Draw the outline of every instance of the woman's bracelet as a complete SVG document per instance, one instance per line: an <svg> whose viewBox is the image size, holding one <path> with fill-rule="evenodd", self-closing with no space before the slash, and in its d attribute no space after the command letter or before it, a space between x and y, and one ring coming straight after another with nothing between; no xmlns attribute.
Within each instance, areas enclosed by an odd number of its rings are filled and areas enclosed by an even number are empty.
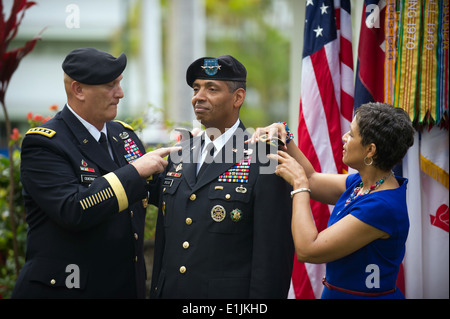
<svg viewBox="0 0 450 319"><path fill-rule="evenodd" d="M307 192L311 193L311 190L308 188L301 188L294 190L289 194L291 194L291 198L293 198L294 195L301 192Z"/></svg>
<svg viewBox="0 0 450 319"><path fill-rule="evenodd" d="M289 128L286 122L278 122L284 125L285 126L286 134L287 132L286 140L286 144L287 144L292 140L294 139L294 136L292 132L290 132Z"/></svg>

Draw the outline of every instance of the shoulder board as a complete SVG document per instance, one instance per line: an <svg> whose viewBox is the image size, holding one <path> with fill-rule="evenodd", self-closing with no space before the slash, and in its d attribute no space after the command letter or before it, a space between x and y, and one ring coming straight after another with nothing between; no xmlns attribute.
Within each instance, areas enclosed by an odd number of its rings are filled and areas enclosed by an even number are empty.
<svg viewBox="0 0 450 319"><path fill-rule="evenodd" d="M283 150L285 143L280 139L276 137L272 137L270 140L267 135L263 135L259 137L259 141L267 144L267 147L273 146L280 150Z"/></svg>
<svg viewBox="0 0 450 319"><path fill-rule="evenodd" d="M55 131L47 128L39 127L35 127L37 128L32 128L27 131L26 134L26 135L33 134L37 134L45 136L49 138L52 138L56 133Z"/></svg>
<svg viewBox="0 0 450 319"><path fill-rule="evenodd" d="M131 130L134 131L133 127L126 123L122 121L118 120L114 120L114 122L120 123L122 125L126 128Z"/></svg>

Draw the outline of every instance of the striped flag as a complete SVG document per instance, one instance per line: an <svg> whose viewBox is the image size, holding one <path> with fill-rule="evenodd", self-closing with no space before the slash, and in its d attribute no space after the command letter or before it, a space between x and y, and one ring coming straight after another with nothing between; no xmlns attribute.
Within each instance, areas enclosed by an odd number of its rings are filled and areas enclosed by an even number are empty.
<svg viewBox="0 0 450 319"><path fill-rule="evenodd" d="M318 172L337 173L347 172L347 167L342 161L342 135L348 131L352 118L354 101L353 96L354 88L353 77L352 36L350 8L350 0L307 0L302 65L301 94L298 131L299 147L307 157ZM323 287L321 281L325 273L325 264L315 265L295 261L292 279L292 287L296 298L320 298ZM311 206L318 232L326 228L331 208L324 204L311 201Z"/></svg>
<svg viewBox="0 0 450 319"><path fill-rule="evenodd" d="M355 108L356 108L368 102L383 102L385 93L384 88L385 48L385 30L386 0L365 0L363 6L357 62L357 70L355 82ZM391 45L395 48L395 43ZM393 1L387 1L390 3Z"/></svg>

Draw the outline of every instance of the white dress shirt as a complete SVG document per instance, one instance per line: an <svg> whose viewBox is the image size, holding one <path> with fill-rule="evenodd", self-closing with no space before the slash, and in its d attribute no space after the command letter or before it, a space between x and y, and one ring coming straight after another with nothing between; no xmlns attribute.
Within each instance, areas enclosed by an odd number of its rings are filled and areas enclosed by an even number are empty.
<svg viewBox="0 0 450 319"><path fill-rule="evenodd" d="M199 152L197 163L197 175L207 155L206 147L209 143L213 143L215 148L215 153L213 154L217 155L224 146L233 135L238 127L240 123L240 122L239 118L232 127L226 130L223 134L211 141L210 137L204 132L202 133L206 136L202 137L205 141L203 145L202 150L203 151Z"/></svg>
<svg viewBox="0 0 450 319"><path fill-rule="evenodd" d="M102 131L105 135L107 139L107 132L106 124L104 124L103 129L99 131L95 126L88 122L77 114L70 106L67 102L66 104L68 108L83 125L86 128L96 141L99 141ZM109 153L112 159L114 158L112 153L111 146L109 145L108 138L107 140Z"/></svg>

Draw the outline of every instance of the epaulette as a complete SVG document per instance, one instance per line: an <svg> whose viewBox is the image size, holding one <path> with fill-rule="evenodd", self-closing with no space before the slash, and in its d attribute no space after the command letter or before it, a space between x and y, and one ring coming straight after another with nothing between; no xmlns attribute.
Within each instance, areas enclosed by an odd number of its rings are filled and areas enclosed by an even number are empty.
<svg viewBox="0 0 450 319"><path fill-rule="evenodd" d="M133 127L126 123L122 121L119 120L115 120L113 121L121 124L126 128L131 130L134 131Z"/></svg>
<svg viewBox="0 0 450 319"><path fill-rule="evenodd" d="M26 133L26 135L33 134L37 134L45 136L49 138L52 138L56 133L56 131L47 128L39 127L29 129Z"/></svg>

